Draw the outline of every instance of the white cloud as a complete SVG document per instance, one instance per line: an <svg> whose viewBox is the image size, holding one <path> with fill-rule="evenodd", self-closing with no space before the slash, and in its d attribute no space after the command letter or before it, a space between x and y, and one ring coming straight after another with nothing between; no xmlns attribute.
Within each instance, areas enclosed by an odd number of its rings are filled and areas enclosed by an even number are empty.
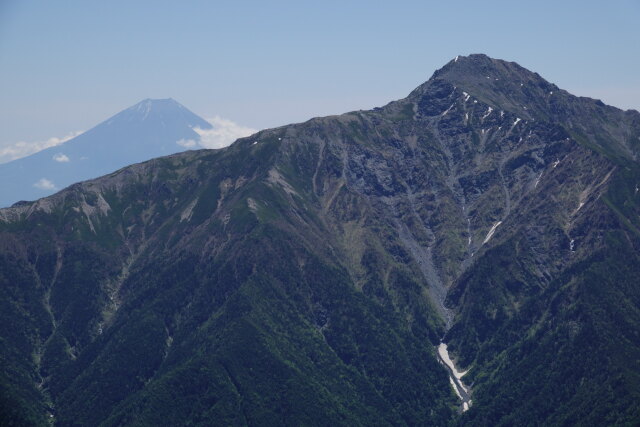
<svg viewBox="0 0 640 427"><path fill-rule="evenodd" d="M69 157L62 153L58 153L53 156L53 160L57 162L68 162L70 161Z"/></svg>
<svg viewBox="0 0 640 427"><path fill-rule="evenodd" d="M55 190L56 188L55 184L51 181L45 178L42 178L32 185L35 187L44 190Z"/></svg>
<svg viewBox="0 0 640 427"><path fill-rule="evenodd" d="M230 120L215 116L216 117L206 120L213 125L213 129L205 129L195 128L193 129L200 137L199 145L205 148L222 148L229 145L239 138L248 136L258 131L257 130L242 126Z"/></svg>
<svg viewBox="0 0 640 427"><path fill-rule="evenodd" d="M198 143L198 142L192 139L181 139L177 141L176 140L176 144L186 148L195 148Z"/></svg>
<svg viewBox="0 0 640 427"><path fill-rule="evenodd" d="M59 145L81 134L83 131L74 131L62 137L53 137L43 141L33 141L31 142L21 141L2 148L0 148L0 163L4 163L24 157L45 149L51 147Z"/></svg>

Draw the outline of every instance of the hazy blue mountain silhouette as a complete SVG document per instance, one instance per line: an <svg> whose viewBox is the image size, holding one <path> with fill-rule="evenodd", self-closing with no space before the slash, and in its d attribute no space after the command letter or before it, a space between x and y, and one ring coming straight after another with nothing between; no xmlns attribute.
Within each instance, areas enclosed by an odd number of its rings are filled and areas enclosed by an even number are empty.
<svg viewBox="0 0 640 427"><path fill-rule="evenodd" d="M176 142L182 139L199 139L199 135L192 128L210 129L211 125L174 100L170 99L146 99L131 107L124 110L84 133L58 146L49 148L29 156L0 165L0 179L3 184L0 194L0 207L8 206L20 200L33 200L47 196L75 182L97 177L131 164L185 150ZM45 189L33 185L42 179L46 179L55 185L55 188ZM62 159L69 161L56 161L55 158Z"/></svg>

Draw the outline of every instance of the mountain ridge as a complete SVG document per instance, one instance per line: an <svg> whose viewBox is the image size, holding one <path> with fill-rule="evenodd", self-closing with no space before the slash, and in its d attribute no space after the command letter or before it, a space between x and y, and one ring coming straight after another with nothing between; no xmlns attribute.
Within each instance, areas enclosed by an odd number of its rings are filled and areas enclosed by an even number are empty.
<svg viewBox="0 0 640 427"><path fill-rule="evenodd" d="M39 404L39 413L52 414L60 424L206 423L212 415L231 424L302 423L434 425L592 424L633 422L640 416L633 402L640 392L637 383L640 292L636 288L640 228L639 171L632 144L618 136L639 136L623 115L607 113L607 126L572 117L576 111L586 116L599 109L572 98L547 117L521 117L518 98L489 93L481 84L476 92L436 75L403 99L381 108L328 117L259 132L222 150L188 152L152 160L69 188L48 199L0 210L2 242L0 261L13 278L0 281L2 311L15 328L0 333L15 353L43 355L21 365L7 352L1 356L12 369L16 401L28 402L30 378L36 378L52 401ZM434 350L444 338L453 360L466 371L463 381L472 386L473 406L464 414ZM28 301L30 310L19 310L13 301ZM23 340L14 336L13 330L25 331ZM620 348L626 357L609 357Z"/></svg>

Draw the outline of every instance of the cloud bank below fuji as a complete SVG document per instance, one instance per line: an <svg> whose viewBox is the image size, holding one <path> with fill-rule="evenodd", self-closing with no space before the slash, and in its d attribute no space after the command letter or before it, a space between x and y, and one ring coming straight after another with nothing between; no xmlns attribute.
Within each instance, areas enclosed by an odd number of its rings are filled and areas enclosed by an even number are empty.
<svg viewBox="0 0 640 427"><path fill-rule="evenodd" d="M231 120L216 116L206 120L213 126L212 129L204 129L196 128L192 129L200 136L199 140L195 139L183 139L176 141L176 144L186 149L208 148L213 149L223 148L229 145L239 138L246 137L258 131L252 128L240 125ZM0 148L0 164L5 163L25 157L51 147L58 146L83 133L83 131L74 131L62 137L52 137L45 140L37 141L20 141ZM53 160L60 163L67 163L71 161L69 157L62 153L58 153L53 156Z"/></svg>
<svg viewBox="0 0 640 427"><path fill-rule="evenodd" d="M52 181L45 178L42 178L32 185L38 189L45 190L54 190L58 188L55 185Z"/></svg>
<svg viewBox="0 0 640 427"><path fill-rule="evenodd" d="M240 125L231 120L216 116L206 120L213 126L212 129L205 129L195 128L193 129L200 137L199 141L191 139L181 139L175 143L187 149L200 148L218 149L226 147L239 138L246 137L258 131L255 129Z"/></svg>
<svg viewBox="0 0 640 427"><path fill-rule="evenodd" d="M33 141L29 142L25 141L20 141L5 147L0 148L0 164L9 162L35 153L48 148L59 145L83 133L83 131L74 131L62 137L52 137L46 140L40 141Z"/></svg>

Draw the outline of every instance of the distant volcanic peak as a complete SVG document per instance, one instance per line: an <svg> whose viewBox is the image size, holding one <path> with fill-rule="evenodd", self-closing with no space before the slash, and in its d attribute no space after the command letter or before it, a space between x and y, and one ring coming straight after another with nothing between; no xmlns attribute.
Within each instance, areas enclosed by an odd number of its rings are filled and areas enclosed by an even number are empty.
<svg viewBox="0 0 640 427"><path fill-rule="evenodd" d="M160 99L153 99L147 98L123 111L135 114L140 114L147 115L153 112L173 112L181 110L189 111L185 107L173 99L172 98Z"/></svg>
<svg viewBox="0 0 640 427"><path fill-rule="evenodd" d="M212 128L211 124L196 115L181 104L172 98L158 99L153 99L147 98L117 114L105 122L107 125L113 125L121 121L126 122L134 122L142 124L146 122L183 122L192 128L208 129Z"/></svg>
<svg viewBox="0 0 640 427"><path fill-rule="evenodd" d="M128 109L130 110L143 111L147 111L156 108L175 108L184 109L186 108L172 98L156 99L146 98Z"/></svg>
<svg viewBox="0 0 640 427"><path fill-rule="evenodd" d="M126 166L156 157L169 155L190 148L196 147L200 139L199 130L210 131L214 128L210 123L190 111L172 98L165 99L145 99L123 110L81 134L64 142L64 144L43 150L0 166L0 179L13 185L4 186L0 192L0 206L8 206L18 200L35 199L76 182L94 178Z"/></svg>

